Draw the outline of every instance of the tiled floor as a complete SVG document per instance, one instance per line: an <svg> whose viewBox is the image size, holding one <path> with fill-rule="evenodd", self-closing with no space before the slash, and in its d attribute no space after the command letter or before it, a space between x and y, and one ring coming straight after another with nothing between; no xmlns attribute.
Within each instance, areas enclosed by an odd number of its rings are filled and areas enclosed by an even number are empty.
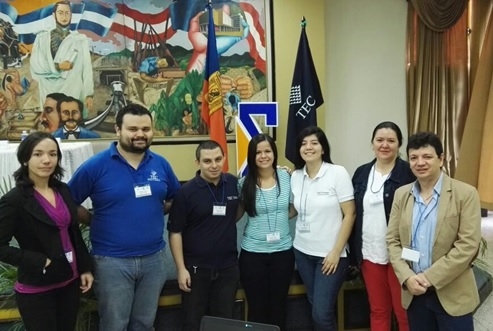
<svg viewBox="0 0 493 331"><path fill-rule="evenodd" d="M493 330L493 291L476 312L474 316L474 325L476 331L489 331ZM490 211L488 217L482 219L482 234L488 243L488 256L483 259L487 262L490 267L488 272L493 273L493 212Z"/></svg>

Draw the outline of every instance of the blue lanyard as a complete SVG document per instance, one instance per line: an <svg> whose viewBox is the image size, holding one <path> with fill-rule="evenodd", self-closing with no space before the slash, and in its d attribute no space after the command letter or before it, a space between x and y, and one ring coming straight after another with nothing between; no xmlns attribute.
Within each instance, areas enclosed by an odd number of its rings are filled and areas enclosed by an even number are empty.
<svg viewBox="0 0 493 331"><path fill-rule="evenodd" d="M223 187L222 198L220 202L216 199L216 197L213 192L211 188L210 187L209 183L206 183L210 193L213 198L215 203L218 204L224 204L225 192L225 186L226 186L223 182L222 185ZM222 179L223 178L219 179L222 180Z"/></svg>
<svg viewBox="0 0 493 331"><path fill-rule="evenodd" d="M270 219L269 216L269 210L262 188L259 187L260 194L264 202L267 213L266 212L267 217L268 227L269 227L269 231L272 232ZM276 207L274 211L275 213L274 232L276 231L277 225L277 213L278 209L279 197L276 197ZM276 189L276 187L273 188Z"/></svg>
<svg viewBox="0 0 493 331"><path fill-rule="evenodd" d="M423 221L424 220L431 214L438 204L437 199L435 199L435 193L433 193L432 200L429 204L424 206L424 209L420 208L422 203L418 202L419 215L417 224L412 236L411 241L411 246L414 250L414 245L416 236L419 229Z"/></svg>

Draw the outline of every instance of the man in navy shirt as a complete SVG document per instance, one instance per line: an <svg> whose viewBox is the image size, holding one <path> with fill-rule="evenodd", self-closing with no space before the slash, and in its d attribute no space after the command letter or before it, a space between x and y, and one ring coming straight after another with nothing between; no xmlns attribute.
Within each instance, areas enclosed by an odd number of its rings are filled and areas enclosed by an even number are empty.
<svg viewBox="0 0 493 331"><path fill-rule="evenodd" d="M95 266L96 291L100 321L99 330L110 331L152 331L161 290L166 279L163 232L164 228L164 217L163 212L174 197L180 185L169 163L161 156L149 151L153 135L151 113L140 105L130 104L118 112L115 125L118 141L111 143L108 149L92 157L78 169L69 183L74 200L79 204L90 196L93 204L94 214L90 223L90 236ZM80 209L82 217L84 210Z"/></svg>
<svg viewBox="0 0 493 331"><path fill-rule="evenodd" d="M182 304L184 315L184 330L189 331L199 330L201 318L206 314L219 317L232 318L235 297L239 279L239 273L237 255L237 242L236 223L238 204L237 177L227 173L223 174L224 154L220 146L217 142L209 140L200 143L196 151L196 162L199 169L194 178L182 186L173 201L170 213L168 225L170 247L177 267L179 287L182 291Z"/></svg>

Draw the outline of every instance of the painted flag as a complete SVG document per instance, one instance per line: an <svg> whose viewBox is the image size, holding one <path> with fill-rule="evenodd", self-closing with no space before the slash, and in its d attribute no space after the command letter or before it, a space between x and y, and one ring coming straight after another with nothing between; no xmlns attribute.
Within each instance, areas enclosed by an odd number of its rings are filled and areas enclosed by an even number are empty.
<svg viewBox="0 0 493 331"><path fill-rule="evenodd" d="M37 33L44 30L52 30L55 26L55 22L53 18L53 10L54 4L43 7L23 15L19 15L14 7L7 3L0 3L0 19L13 25L13 29L18 34L19 42L30 45L34 42ZM75 30L84 29L103 37L107 34L112 24L117 11L116 8L104 6L95 2L71 4L72 18L70 29Z"/></svg>
<svg viewBox="0 0 493 331"><path fill-rule="evenodd" d="M113 21L113 25L111 27L111 32L124 36L125 47L133 51L134 47L133 45L137 38L143 48L148 44L154 44L158 42L155 35L151 34L150 26L152 27L160 40L168 40L177 32L172 27L171 19L168 8L158 13L146 13L129 7L125 4L115 4L118 11Z"/></svg>
<svg viewBox="0 0 493 331"><path fill-rule="evenodd" d="M221 93L219 66L219 61L216 42L215 32L215 28L213 20L213 11L212 6L209 2L208 7L208 21L207 46L206 61L205 65L201 115L209 130L210 139L220 143L225 155L225 160L223 168L223 172L227 172L229 168L228 165L228 154L224 120L223 101Z"/></svg>
<svg viewBox="0 0 493 331"><path fill-rule="evenodd" d="M286 136L286 144L285 155L288 160L294 163L296 156L296 140L299 132L308 126L317 125L316 109L324 102L318 78L316 72L311 53L305 29L306 27L306 21L304 17L301 23L302 29L298 49L293 77L290 94L289 107L288 124Z"/></svg>

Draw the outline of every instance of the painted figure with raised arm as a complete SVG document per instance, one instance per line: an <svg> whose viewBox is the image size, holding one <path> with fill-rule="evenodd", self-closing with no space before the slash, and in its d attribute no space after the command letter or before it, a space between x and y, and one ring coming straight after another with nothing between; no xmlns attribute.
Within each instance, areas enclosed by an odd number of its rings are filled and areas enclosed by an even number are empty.
<svg viewBox="0 0 493 331"><path fill-rule="evenodd" d="M42 31L37 34L33 47L30 61L31 75L38 83L40 102L41 108L47 95L51 93L58 92L71 96L83 102L85 106L85 110L92 110L94 89L92 66L89 48L88 38L84 35L70 29L72 13L69 1L61 1L56 3L53 8L53 17L56 23L56 27L49 31ZM85 119L87 114L83 114Z"/></svg>

